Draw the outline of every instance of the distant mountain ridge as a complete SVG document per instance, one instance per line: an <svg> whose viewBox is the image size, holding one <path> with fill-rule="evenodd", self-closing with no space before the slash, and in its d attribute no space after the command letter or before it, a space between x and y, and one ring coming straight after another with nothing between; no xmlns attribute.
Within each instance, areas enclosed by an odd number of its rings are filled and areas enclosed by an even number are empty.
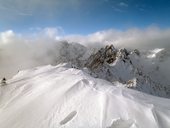
<svg viewBox="0 0 170 128"><path fill-rule="evenodd" d="M161 81L162 80L161 76L158 77L160 77L158 82L153 79L147 72L149 72L148 70L146 73L147 68L149 68L150 72L152 72L152 74L159 75L159 67L156 65L151 65L152 68L149 67L144 67L147 65L142 63L142 62L144 58L142 58L140 52L136 49L132 51L128 51L127 49L117 49L112 45L101 48L101 49L93 55L91 55L87 61L87 63L85 64L90 71L91 75L95 77L101 78L107 80L111 82L115 82L117 81L123 84L122 85L122 86L138 90L147 93L154 95L165 97L170 97L170 86L162 84Z"/></svg>
<svg viewBox="0 0 170 128"><path fill-rule="evenodd" d="M164 49L156 49L148 51L140 51L137 49L132 50L128 50L124 48L118 49L112 45L108 45L100 49L93 51L87 47L77 43L69 43L66 41L60 43L60 48L58 52L59 54L56 59L56 64L65 63L70 63L71 67L77 68L83 70L88 73L92 76L98 78L104 79L113 83L118 82L122 84L121 86L126 87L140 91L150 94L158 96L170 98L170 85L166 77L160 74L160 63L164 62L170 56L169 52Z"/></svg>

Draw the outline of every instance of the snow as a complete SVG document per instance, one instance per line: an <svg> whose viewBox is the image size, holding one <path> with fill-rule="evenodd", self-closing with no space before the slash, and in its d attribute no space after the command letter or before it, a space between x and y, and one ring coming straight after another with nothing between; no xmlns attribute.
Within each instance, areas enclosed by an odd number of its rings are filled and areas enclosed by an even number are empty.
<svg viewBox="0 0 170 128"><path fill-rule="evenodd" d="M93 77L81 70L73 68L68 64L59 64L61 65L53 66L49 65L21 71L11 79L7 80L7 86L0 86L0 128L147 128L170 128L170 99L162 98L150 95L120 86L122 83L117 82L111 83L107 81Z"/></svg>
<svg viewBox="0 0 170 128"><path fill-rule="evenodd" d="M157 48L155 49L150 51L150 55L149 53L148 58L155 58L157 55L158 54L165 49L163 48Z"/></svg>
<svg viewBox="0 0 170 128"><path fill-rule="evenodd" d="M103 50L103 48L99 50L96 54L92 54L88 59L86 64L89 70L87 73L91 74L93 77L98 78L104 79L113 83L117 81L123 86L129 88L133 89L150 94L157 96L163 97L170 98L170 88L168 80L161 72L160 70L161 66L160 62L156 59L152 59L146 58L145 54L141 53L137 50L131 51L126 50L125 48L121 49L116 49L112 46L106 46ZM115 54L116 51L116 56Z"/></svg>

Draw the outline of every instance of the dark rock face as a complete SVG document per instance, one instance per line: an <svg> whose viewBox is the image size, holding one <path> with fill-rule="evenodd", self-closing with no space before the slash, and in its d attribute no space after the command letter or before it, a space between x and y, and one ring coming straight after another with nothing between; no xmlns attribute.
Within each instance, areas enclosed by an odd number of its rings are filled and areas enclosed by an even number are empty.
<svg viewBox="0 0 170 128"><path fill-rule="evenodd" d="M104 64L105 63L109 63L107 64L113 63L116 59L117 51L114 47L113 45L108 45L104 48L101 48L98 52L90 56L85 65L86 67L91 69L95 69Z"/></svg>
<svg viewBox="0 0 170 128"><path fill-rule="evenodd" d="M104 48L102 48L94 54L91 55L86 61L85 65L89 70L91 75L97 78L99 78L104 79L113 83L118 81L120 83L124 86L128 88L134 89L140 91L150 94L159 96L164 97L170 97L170 87L161 83L157 82L147 73L145 68L143 64L144 59L142 57L141 53L137 49L130 51L124 48L122 49L117 49L112 45L108 45ZM158 75L159 75L157 68L156 69L152 71L154 73Z"/></svg>
<svg viewBox="0 0 170 128"><path fill-rule="evenodd" d="M6 85L6 78L4 77L1 81L1 85L4 86Z"/></svg>

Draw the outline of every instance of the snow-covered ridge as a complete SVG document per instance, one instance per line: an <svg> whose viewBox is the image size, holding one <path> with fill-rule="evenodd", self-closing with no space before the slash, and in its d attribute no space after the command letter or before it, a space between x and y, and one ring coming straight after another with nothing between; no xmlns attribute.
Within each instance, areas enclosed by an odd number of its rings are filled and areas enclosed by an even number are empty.
<svg viewBox="0 0 170 128"><path fill-rule="evenodd" d="M154 95L169 98L170 96L170 80L168 76L170 75L170 69L166 68L170 60L170 52L166 49L161 48L153 50L147 51L131 50L123 48L122 49L116 48L112 45L106 46L100 49L95 49L87 47L77 43L69 43L66 41L61 41L56 45L55 52L52 50L46 53L50 56L46 61L46 57L42 58L36 58L36 60L40 60L45 62L48 64L57 65L63 63L69 63L72 67L77 68L86 72L92 76L106 80L113 83L117 82L121 83L123 87L125 87L137 90ZM9 67L12 68L13 66Z"/></svg>
<svg viewBox="0 0 170 128"><path fill-rule="evenodd" d="M140 51L136 49L132 50L124 49L126 48L120 49L116 48L112 45L104 47L100 49L90 49L89 47L85 47L77 43L75 43L61 42L59 50L54 64L65 63L69 63L74 66L72 67L78 68L82 70L85 66L89 69L89 73L96 77L111 81L111 82L118 81L124 84L125 83L131 83L139 80L143 86L142 85L143 90L138 88L138 90L146 92L150 94L166 97L170 97L170 81L168 76L170 75L170 69L168 69L168 64L170 60L170 53L168 49L162 48L157 49L149 51ZM150 89L148 91L148 84L149 84L150 87L151 82L151 85L157 85L156 90L158 91L160 87L160 91L155 93L155 89ZM148 56L156 56L153 58L148 58ZM100 66L96 69L95 66ZM155 87L156 86L152 87L151 88L155 88ZM144 84L142 83L144 82L146 83ZM150 82L150 83L147 83L145 82ZM92 64L93 61L93 66ZM133 87L135 86L134 84Z"/></svg>
<svg viewBox="0 0 170 128"><path fill-rule="evenodd" d="M111 83L107 81L93 77L81 70L73 68L71 68L72 64L61 64L63 65L39 67L19 72L18 74L11 79L7 81L8 85L0 87L0 128L64 128L121 128L169 128L170 116L170 100L149 95L136 91L122 87L116 87L122 84L120 82Z"/></svg>
<svg viewBox="0 0 170 128"><path fill-rule="evenodd" d="M131 51L126 49L117 49L112 45L100 49L99 51L89 57L89 58L86 62L85 66L89 69L90 74L95 77L104 79L109 81L113 83L119 81L125 87L131 88L137 90L154 95L165 97L170 97L170 87L169 83L164 80L164 77L160 75L159 66L157 63L152 63L155 61L152 59L147 59L141 52L136 49ZM156 54L154 51L154 56L156 56ZM158 49L157 52L158 54Z"/></svg>
<svg viewBox="0 0 170 128"><path fill-rule="evenodd" d="M7 79L5 86L0 86L0 128L71 128L147 128L169 128L170 116L170 99L165 99L170 97L170 89L168 75L164 75L162 68L167 62L170 54L166 49L147 51L131 50L114 48L114 45L107 46L97 50L92 50L79 44L73 43L61 42L60 47L57 54L48 53L56 58L51 61L54 66L50 65L23 70L19 71L12 79ZM153 57L148 57L150 55Z"/></svg>

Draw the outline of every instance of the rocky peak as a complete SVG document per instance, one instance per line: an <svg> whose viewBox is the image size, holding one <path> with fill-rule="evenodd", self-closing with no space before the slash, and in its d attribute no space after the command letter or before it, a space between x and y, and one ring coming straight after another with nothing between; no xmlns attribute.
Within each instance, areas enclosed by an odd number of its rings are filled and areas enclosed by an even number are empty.
<svg viewBox="0 0 170 128"><path fill-rule="evenodd" d="M94 54L90 56L87 60L85 65L89 70L91 75L95 77L101 78L109 81L113 83L117 81L123 85L123 86L144 92L155 95L164 96L170 96L170 94L167 88L167 86L163 86L162 84L155 82L152 79L143 69L145 65L143 65L142 61L144 60L141 58L139 50L136 49L132 51L128 51L128 50L124 48L122 49L117 49L112 45L108 45L104 48L102 48ZM159 89L156 88L160 87L159 88Z"/></svg>
<svg viewBox="0 0 170 128"><path fill-rule="evenodd" d="M85 65L86 67L91 69L95 69L104 64L104 63L108 63L108 64L112 63L116 60L117 54L117 49L115 49L113 45L108 45L104 48L101 48L99 51L94 54L90 56Z"/></svg>

